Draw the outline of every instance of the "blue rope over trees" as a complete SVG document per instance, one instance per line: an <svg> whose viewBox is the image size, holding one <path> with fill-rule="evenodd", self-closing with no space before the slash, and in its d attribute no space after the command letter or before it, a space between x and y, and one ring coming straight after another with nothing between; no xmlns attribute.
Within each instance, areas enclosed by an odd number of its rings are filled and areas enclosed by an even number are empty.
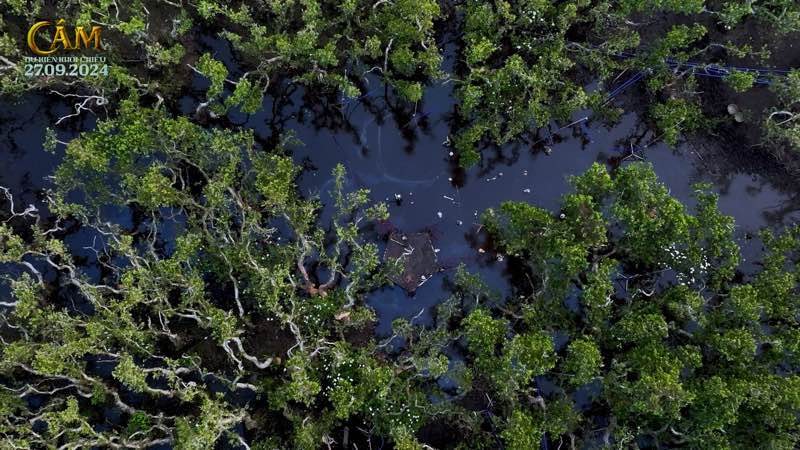
<svg viewBox="0 0 800 450"><path fill-rule="evenodd" d="M699 76L722 79L734 73L739 72L754 74L754 84L764 86L771 84L774 77L787 75L792 71L785 69L744 67L729 65L722 65L678 60L672 57L667 57L664 62L673 72L684 71ZM609 92L606 101L601 105L606 105L616 96L652 72L653 68L647 68L637 73ZM616 149L620 151L631 151L626 158L632 156L638 157L635 152L647 148L647 144L643 149ZM626 59L636 57L634 53L624 52L615 55Z"/></svg>
<svg viewBox="0 0 800 450"><path fill-rule="evenodd" d="M672 57L667 57L664 61L669 68L674 71L687 71L692 73L693 75L714 78L725 78L733 73L740 72L747 73L755 75L754 84L765 86L771 84L772 80L775 76L786 76L792 71L788 69L765 68L757 67L745 67L730 65L722 65L690 61L681 61ZM604 105L627 88L638 82L653 70L649 68L639 72L609 92ZM636 57L636 54L628 52L623 52L614 54L624 59Z"/></svg>

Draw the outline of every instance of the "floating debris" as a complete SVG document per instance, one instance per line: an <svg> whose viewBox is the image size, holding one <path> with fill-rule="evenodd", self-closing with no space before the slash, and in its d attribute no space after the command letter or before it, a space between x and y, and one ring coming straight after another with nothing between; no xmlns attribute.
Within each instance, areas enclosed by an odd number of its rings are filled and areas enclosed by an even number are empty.
<svg viewBox="0 0 800 450"><path fill-rule="evenodd" d="M438 212L437 213L438 218L440 218L440 220L443 216L443 213L440 211Z"/></svg>
<svg viewBox="0 0 800 450"><path fill-rule="evenodd" d="M436 273L440 271L436 255L438 249L434 248L430 234L426 232L417 233L406 235L396 230L390 235L385 254L385 261L396 261L402 270L400 273L392 274L390 278L409 293L413 293L416 289L427 281Z"/></svg>
<svg viewBox="0 0 800 450"><path fill-rule="evenodd" d="M523 192L526 193L530 193L531 191L531 189L530 188L527 188L523 189Z"/></svg>
<svg viewBox="0 0 800 450"><path fill-rule="evenodd" d="M738 105L734 104L729 104L727 107L727 111L729 115L733 116L734 120L738 123L740 123L744 121L744 116L743 112L739 109Z"/></svg>

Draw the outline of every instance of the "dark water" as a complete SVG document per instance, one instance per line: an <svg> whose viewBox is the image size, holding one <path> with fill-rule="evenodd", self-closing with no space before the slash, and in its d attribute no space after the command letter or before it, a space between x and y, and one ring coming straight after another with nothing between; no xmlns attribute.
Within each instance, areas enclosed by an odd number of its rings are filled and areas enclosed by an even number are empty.
<svg viewBox="0 0 800 450"><path fill-rule="evenodd" d="M38 196L47 185L45 180L57 165L61 158L58 152L52 153L44 151L43 146L46 128L56 128L54 124L59 118L71 113L72 104L54 96L37 95L32 94L15 101L0 101L0 185L11 188L18 206L22 207L35 202L38 208L42 205L36 202ZM76 135L76 130L94 128L95 117L90 114L84 114L67 122L58 129L59 139L65 141Z"/></svg>
<svg viewBox="0 0 800 450"><path fill-rule="evenodd" d="M431 231L443 272L421 286L412 298L398 287L387 287L370 294L366 300L379 314L378 334L387 335L393 318L418 316L416 323L428 323L432 307L449 295L445 275L460 263L481 274L490 286L506 295L511 293L508 262L487 248L478 224L480 213L507 200L526 201L555 211L562 195L569 190L568 176L581 173L596 161L617 165L639 160L650 161L672 195L691 205L692 184L709 181L720 195L720 209L737 220L736 235L745 256L744 272L752 271L762 249L758 239L749 237L762 227L781 228L798 218L794 200L798 193L784 183L778 188L771 180L743 169L725 172L704 151L688 143L674 150L657 141L642 149L652 138L633 113L624 116L619 124L611 128L583 119L589 112L574 115L577 124L561 129L552 136L552 153L542 152L542 145L519 144L487 150L483 166L465 171L458 168L447 144L453 118L452 84L441 84L429 88L423 101L417 106L399 105L374 79L361 99L335 99L314 97L300 89L287 87L282 94L266 98L263 110L249 117L235 111L228 115L229 122L253 129L260 140L267 142L290 130L303 144L290 147L296 161L305 167L298 183L303 196L320 195L323 203L332 184L331 169L340 162L348 169L350 188L370 188L373 199L389 203L392 226L406 232ZM47 177L59 163L63 145L53 154L43 151L44 130L70 111L70 103L30 94L17 103L0 103L0 185L9 187L23 206L38 201L49 184ZM56 128L62 141L94 126L95 118L86 112ZM196 93L180 100L180 113L192 114L208 82L196 75L192 85ZM228 48L217 41L208 41L217 58L225 62L235 78L238 70ZM66 239L78 252L92 236L80 233ZM322 212L323 225L331 217L329 207Z"/></svg>

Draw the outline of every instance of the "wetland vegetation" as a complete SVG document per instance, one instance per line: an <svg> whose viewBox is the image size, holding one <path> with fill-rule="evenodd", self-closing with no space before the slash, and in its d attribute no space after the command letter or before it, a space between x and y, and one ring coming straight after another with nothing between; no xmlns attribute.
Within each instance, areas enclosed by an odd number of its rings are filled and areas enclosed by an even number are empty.
<svg viewBox="0 0 800 450"><path fill-rule="evenodd" d="M800 170L800 68L800 4L792 0L551 0L494 1L378 0L195 0L71 1L9 0L0 5L0 102L11 151L34 156L27 168L0 168L3 183L17 171L29 171L17 184L0 188L0 448L454 449L613 448L794 449L800 441L800 228L792 223L798 191L790 182L780 220L741 234L734 218L722 211L718 185L684 181L686 196L666 184L644 153L648 149L713 148L703 155L724 161L753 161L751 175L794 180ZM26 76L24 36L33 22L58 18L71 25L102 26L107 77ZM511 188L502 180L531 178L534 192L547 175L521 163L522 155L557 159L566 140L590 148L633 116L636 123L615 157L590 156L554 174L566 183L540 203L527 184ZM409 267L414 255L423 244L426 267ZM386 306L399 297L401 313L390 315Z"/></svg>

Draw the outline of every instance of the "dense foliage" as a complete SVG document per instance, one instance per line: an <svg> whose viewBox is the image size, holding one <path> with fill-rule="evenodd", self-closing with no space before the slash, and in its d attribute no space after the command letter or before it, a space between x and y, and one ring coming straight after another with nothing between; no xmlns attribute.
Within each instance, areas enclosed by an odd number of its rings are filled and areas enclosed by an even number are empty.
<svg viewBox="0 0 800 450"><path fill-rule="evenodd" d="M346 192L346 172L337 167L332 197L337 210L329 227L315 227L318 200L297 198L293 184L297 169L279 148L255 152L249 132L205 129L157 109L140 108L133 100L122 104L118 116L68 144L66 159L57 172L50 207L63 218L47 229L38 223L36 210L15 211L2 230L2 262L20 268L7 274L14 298L3 315L3 442L5 447L21 448L51 445L141 447L166 442L180 448L207 448L222 440L268 448L317 448L346 438L354 442L388 437L397 448L419 448L429 427L448 429L448 447L477 448L532 448L544 439L578 446L680 445L721 448L793 448L797 443L800 382L795 374L798 334L795 257L800 244L800 230L764 238L770 250L761 272L748 283L734 280L739 251L732 238L733 221L717 212L715 196L698 188L694 215L670 196L646 164L627 165L611 175L600 164L572 180L576 191L564 197L562 211L554 213L519 202L485 212L483 222L509 256L527 268L532 283L507 300L499 299L476 277L460 269L454 278L455 292L438 307L434 327L420 327L405 319L396 321L392 338L379 344L368 336L374 313L360 301L363 293L383 283L390 268L381 266L366 223L387 218L384 205L369 206L367 191ZM88 274L60 238L76 218L96 233L91 250L103 271ZM134 227L115 216L110 205L128 206L136 215Z"/></svg>
<svg viewBox="0 0 800 450"><path fill-rule="evenodd" d="M621 112L610 103L625 78L642 71L646 96L657 99L648 115L659 131L658 138L674 145L681 134L705 128L733 127L742 120L764 130L760 135L767 150L794 168L798 149L797 72L753 72L732 67L785 69L786 60L773 56L774 49L786 53L782 43L794 39L800 27L800 5L791 0L659 1L468 1L460 3L400 0L302 0L254 2L184 2L138 0L130 2L67 2L56 9L42 1L11 1L0 13L0 33L2 93L20 93L33 88L81 87L82 107L93 109L131 92L173 103L195 72L212 80L207 100L198 107L217 117L233 106L249 113L258 110L266 93L284 79L354 98L378 88L369 84L376 78L391 86L401 101L422 102L425 86L439 79L454 83L458 123L453 140L463 167L479 163L483 147L529 137L532 131L575 119L574 115L590 107L604 119L613 120ZM57 15L69 23L104 26L104 53L111 61L110 76L71 80L61 77L25 78L21 57L27 54L18 39L35 19ZM229 45L243 66L234 74L213 54L199 49L198 41L212 38ZM725 104L696 72L720 66L724 72ZM753 95L762 96L770 90L768 101L748 106ZM441 63L449 55L457 60L448 72ZM732 103L740 115L726 113Z"/></svg>
<svg viewBox="0 0 800 450"><path fill-rule="evenodd" d="M268 142L224 120L228 112L256 113L278 85L299 84L312 91L356 98L384 86L391 99L411 106L425 101L425 87L440 79L455 86L452 142L462 167L478 164L486 146L547 141L537 130L570 122L585 108L612 122L621 114L608 97L624 76L646 73L638 91L656 99L643 109L658 138L674 146L685 133L748 122L764 138L760 146L785 160L800 147L800 71L770 77L767 88L753 72L733 70L715 83L735 100L756 91L772 96L758 110L719 104L685 63L769 63L769 37L756 48L741 30L752 27L794 37L800 26L800 7L795 1L467 1L456 4L427 0L149 1L49 2L12 0L0 8L0 92L9 97L47 91L77 99L75 116L93 110L99 117L93 129L63 143L51 129L45 145L65 154L40 205L22 208L4 187L0 231L0 274L10 293L0 304L0 442L2 448L375 448L568 448L797 448L800 442L799 228L762 233L767 252L755 274L744 277L732 219L718 212L716 195L699 184L691 209L673 197L646 163L623 164L612 171L599 163L573 179L558 212L509 201L483 213L480 226L493 240L496 252L519 269L510 297L504 298L464 266L451 273L452 294L439 303L429 326L398 318L387 340L374 337L375 316L364 297L387 283L399 268L378 256L388 209L354 184L341 164L333 170L331 192L301 196L295 182L302 169L291 156L291 134ZM25 78L19 41L30 21L55 15L77 23L103 24L110 76L72 80L57 77ZM179 115L180 99L197 79L206 89L192 116ZM241 66L197 43L205 39L228 45ZM78 233L92 243L86 247L67 244Z"/></svg>
<svg viewBox="0 0 800 450"><path fill-rule="evenodd" d="M733 221L717 212L715 197L698 189L695 215L669 196L646 165L623 166L612 178L601 165L574 179L576 192L565 197L560 217L526 204L508 203L486 214L486 220L505 248L529 268L534 290L502 311L513 316L516 338L545 333L549 347L535 352L523 366L537 367L530 374L555 385L546 402L570 405L554 425L546 420L527 424L525 433L577 436L582 443L622 446L687 446L691 448L794 448L797 444L798 387L796 349L798 328L795 268L798 230L793 228L780 237L763 236L769 251L762 270L748 283L733 281L739 251L732 239ZM521 400L517 391L509 400L514 413L533 417L542 413L539 407ZM502 315L483 324L474 334L487 336L486 327L501 321L504 332L510 321Z"/></svg>
<svg viewBox="0 0 800 450"><path fill-rule="evenodd" d="M65 160L56 173L51 208L64 218L47 231L35 224L22 236L3 224L3 262L22 264L28 272L11 280L15 301L6 320L3 374L20 381L7 386L8 414L4 416L4 445L17 447L63 441L76 448L99 445L142 446L174 441L179 447L208 448L237 423L255 420L236 395L250 396L263 392L275 411L285 411L285 421L305 419L292 409L312 406L322 387L319 371L338 335L369 321L373 313L355 304L363 292L381 283L376 246L362 239L358 231L369 221L386 218L385 205L368 206L367 191L344 192L346 172L339 166L333 195L338 211L327 233L315 224L318 201L298 199L293 182L298 168L279 150L255 153L251 132L204 129L184 118L173 119L160 110L140 108L132 101L122 104L118 116L68 144ZM61 239L69 223L77 219L98 234L91 252L104 270L94 276L84 273ZM128 417L117 427L102 432L78 412L115 406ZM128 207L136 215L134 227L107 219L109 206ZM43 396L38 420L14 411L31 395ZM292 234L281 236L277 229L289 226ZM16 219L37 217L30 209ZM68 201L74 195L84 199L82 205ZM265 349L259 344L264 337L271 341Z"/></svg>

